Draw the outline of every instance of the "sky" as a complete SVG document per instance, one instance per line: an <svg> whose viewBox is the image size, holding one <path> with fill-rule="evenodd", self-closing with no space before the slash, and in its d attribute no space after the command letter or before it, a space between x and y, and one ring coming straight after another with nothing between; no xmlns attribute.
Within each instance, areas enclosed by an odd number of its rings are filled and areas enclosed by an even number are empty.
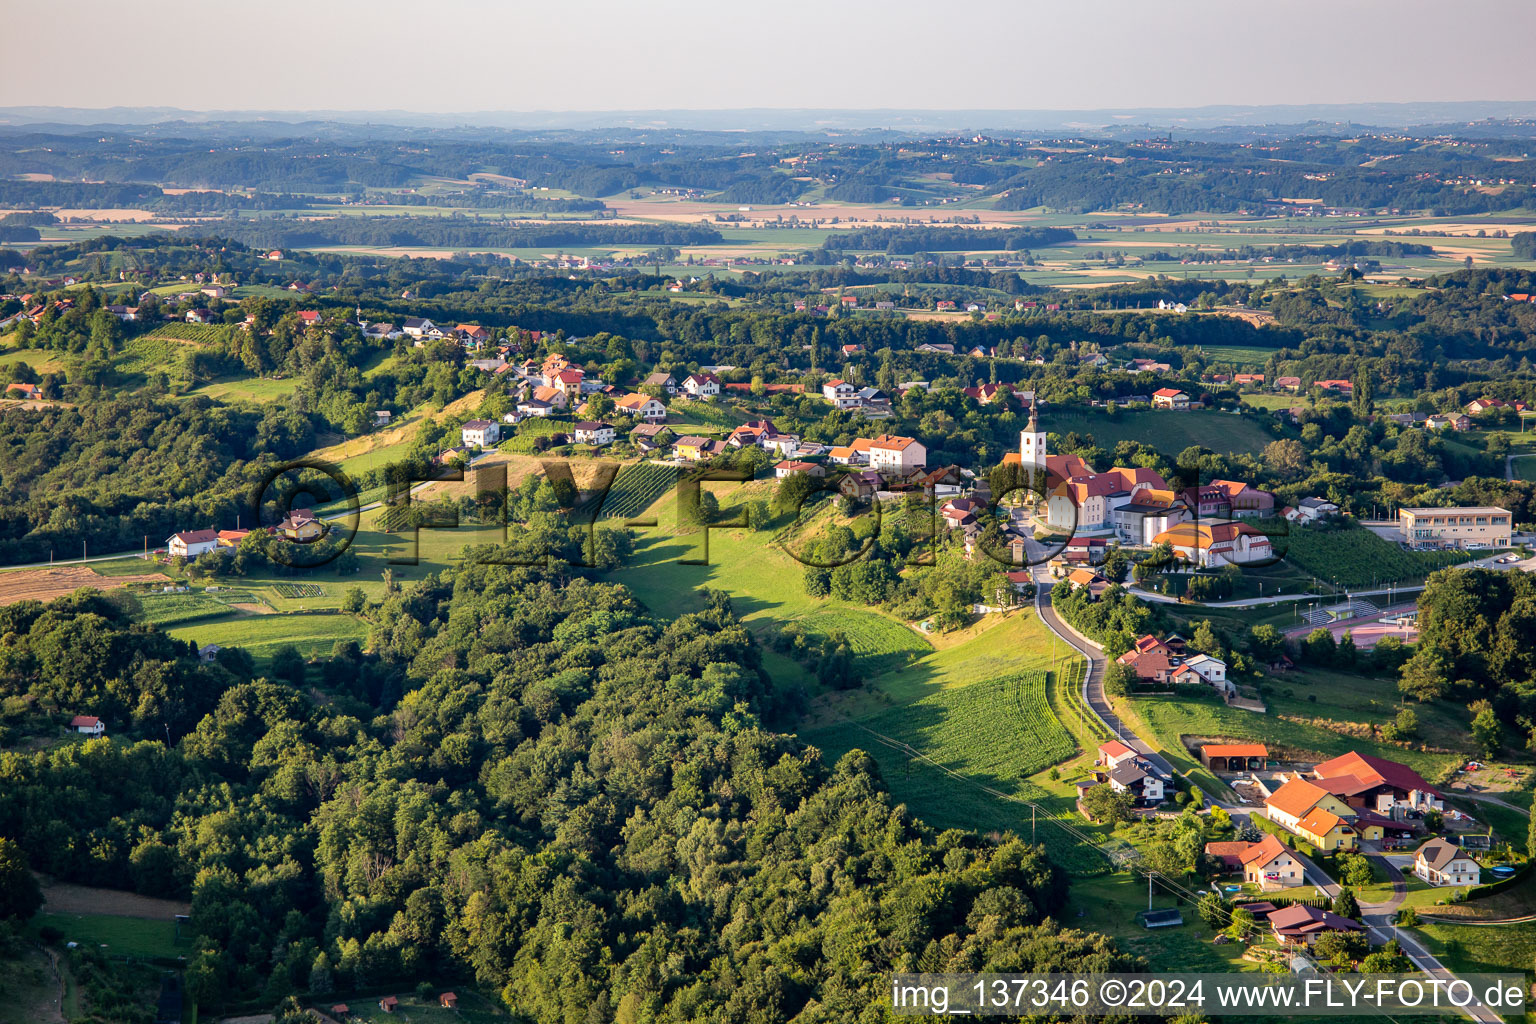
<svg viewBox="0 0 1536 1024"><path fill-rule="evenodd" d="M18 0L5 6L6 37L31 43L7 47L0 63L0 106L169 106L192 110L404 110L426 112L786 108L1083 110L1130 107L1536 99L1532 69L1536 2L1528 0L1164 0L970 0L942 3L907 0L777 0L757 3L660 0L246 0L78 0L56 5Z"/></svg>

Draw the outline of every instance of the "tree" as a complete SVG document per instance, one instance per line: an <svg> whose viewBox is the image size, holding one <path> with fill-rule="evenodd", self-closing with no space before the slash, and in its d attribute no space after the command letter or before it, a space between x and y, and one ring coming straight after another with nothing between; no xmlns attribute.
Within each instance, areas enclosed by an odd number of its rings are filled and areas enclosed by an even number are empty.
<svg viewBox="0 0 1536 1024"><path fill-rule="evenodd" d="M1206 893L1197 904L1197 912L1206 925L1213 930L1219 930L1231 923L1231 911L1227 902L1219 893L1212 891Z"/></svg>
<svg viewBox="0 0 1536 1024"><path fill-rule="evenodd" d="M1490 702L1486 700L1478 700L1471 705L1473 716L1471 724L1471 735L1475 744L1485 759L1492 759L1498 754L1503 745L1501 724Z"/></svg>
<svg viewBox="0 0 1536 1024"><path fill-rule="evenodd" d="M1427 643L1421 643L1418 649L1404 665L1398 686L1402 694L1423 703L1439 698L1445 694L1450 684L1450 665L1446 657Z"/></svg>
<svg viewBox="0 0 1536 1024"><path fill-rule="evenodd" d="M1382 732L1383 737L1389 741L1398 741L1414 739L1418 734L1419 724L1416 712L1411 708L1406 707L1401 709L1395 717L1394 721L1383 727Z"/></svg>
<svg viewBox="0 0 1536 1024"><path fill-rule="evenodd" d="M366 593L360 588L354 587L345 591L342 607L343 611L354 614L361 612L367 605Z"/></svg>
<svg viewBox="0 0 1536 1024"><path fill-rule="evenodd" d="M1244 938L1254 929L1256 921L1252 912L1242 907L1234 907L1230 913L1230 922L1227 931L1231 937L1239 940Z"/></svg>
<svg viewBox="0 0 1536 1024"><path fill-rule="evenodd" d="M7 838L0 838L0 920L13 919L24 921L34 916L43 905L43 898L36 879L30 871L23 851L17 843Z"/></svg>
<svg viewBox="0 0 1536 1024"><path fill-rule="evenodd" d="M1339 916L1353 919L1359 916L1359 906L1353 889L1347 886L1340 889L1339 895L1332 900L1332 911ZM1369 863L1365 869L1369 872Z"/></svg>
<svg viewBox="0 0 1536 1024"><path fill-rule="evenodd" d="M1084 809L1093 820L1112 825L1124 821L1132 820L1133 799L1128 792L1116 792L1107 784L1100 784L1089 788L1083 797Z"/></svg>
<svg viewBox="0 0 1536 1024"><path fill-rule="evenodd" d="M1307 464L1306 450L1300 442L1294 439L1284 439L1271 442L1264 447L1261 457L1262 461L1271 471L1284 480L1298 479L1305 472Z"/></svg>

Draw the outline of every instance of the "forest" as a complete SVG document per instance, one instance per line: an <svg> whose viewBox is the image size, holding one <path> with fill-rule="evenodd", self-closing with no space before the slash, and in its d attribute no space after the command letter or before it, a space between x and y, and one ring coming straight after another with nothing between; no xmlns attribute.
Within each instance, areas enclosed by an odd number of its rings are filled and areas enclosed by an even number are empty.
<svg viewBox="0 0 1536 1024"><path fill-rule="evenodd" d="M1109 940L1055 925L1066 887L1041 850L1010 837L931 831L891 803L872 760L856 749L832 764L772 727L780 700L761 669L761 652L720 594L704 610L667 623L652 619L621 586L468 561L370 606L367 654L348 643L317 666L254 679L248 658L199 667L190 648L132 624L100 596L8 607L0 650L0 693L67 707L99 691L135 709L133 736L0 757L0 837L14 840L32 867L65 879L191 899L195 943L186 982L204 1012L387 984L474 982L498 992L517 1020L759 1021L861 1019L881 1002L890 971L1137 969ZM162 707L179 701L166 746ZM135 647L143 657L99 657Z"/></svg>

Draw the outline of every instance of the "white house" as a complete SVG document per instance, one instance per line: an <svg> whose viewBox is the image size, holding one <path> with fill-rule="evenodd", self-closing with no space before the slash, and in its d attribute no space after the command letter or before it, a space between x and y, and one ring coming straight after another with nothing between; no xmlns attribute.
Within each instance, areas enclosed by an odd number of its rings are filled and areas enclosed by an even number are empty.
<svg viewBox="0 0 1536 1024"><path fill-rule="evenodd" d="M423 318L406 318L403 323L403 333L414 338L445 338L445 333L429 319Z"/></svg>
<svg viewBox="0 0 1536 1024"><path fill-rule="evenodd" d="M103 736L105 729L104 725L97 716L73 716L69 727L77 733L94 737Z"/></svg>
<svg viewBox="0 0 1536 1024"><path fill-rule="evenodd" d="M844 380L834 379L823 384L822 392L825 399L839 409L856 408L861 404L858 394L859 389L854 385Z"/></svg>
<svg viewBox="0 0 1536 1024"><path fill-rule="evenodd" d="M1197 674L1206 682L1220 689L1224 688L1227 681L1227 667L1222 660L1206 654L1196 654L1186 659L1183 666Z"/></svg>
<svg viewBox="0 0 1536 1024"><path fill-rule="evenodd" d="M615 402L615 411L649 423L659 423L665 421L667 413L666 407L656 399L644 394L637 393L620 397Z"/></svg>
<svg viewBox="0 0 1536 1024"><path fill-rule="evenodd" d="M477 419L466 422L461 429L461 443L467 447L484 447L496 444L500 438L500 424L490 420Z"/></svg>
<svg viewBox="0 0 1536 1024"><path fill-rule="evenodd" d="M691 397L701 400L712 400L721 394L721 383L718 377L709 373L691 374L685 378L682 384L682 390Z"/></svg>
<svg viewBox="0 0 1536 1024"><path fill-rule="evenodd" d="M887 435L880 435L871 442L868 451L870 468L877 471L906 475L912 471L924 468L926 464L926 447L911 437Z"/></svg>
<svg viewBox="0 0 1536 1024"><path fill-rule="evenodd" d="M581 421L574 425L575 441L579 443L600 446L611 444L615 438L615 432L613 426L605 422L591 421Z"/></svg>
<svg viewBox="0 0 1536 1024"><path fill-rule="evenodd" d="M192 531L185 531L174 534L166 542L166 548L169 556L191 559L215 549L218 544L218 531L214 529Z"/></svg>
<svg viewBox="0 0 1536 1024"><path fill-rule="evenodd" d="M1473 886L1480 884L1481 872L1480 865L1459 847L1443 839L1437 838L1427 842L1416 851L1413 870L1414 875L1432 886L1448 886L1452 885Z"/></svg>

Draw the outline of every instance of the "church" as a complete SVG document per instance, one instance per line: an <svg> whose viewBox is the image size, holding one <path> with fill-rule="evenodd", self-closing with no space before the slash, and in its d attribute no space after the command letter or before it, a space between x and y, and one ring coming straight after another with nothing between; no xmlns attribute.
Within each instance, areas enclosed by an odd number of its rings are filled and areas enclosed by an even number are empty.
<svg viewBox="0 0 1536 1024"><path fill-rule="evenodd" d="M1024 469L1032 485L1046 492L1046 526L1078 535L1114 533L1124 543L1139 545L1148 543L1148 525L1142 521L1151 513L1157 533L1189 518L1188 510L1156 471L1145 467L1116 467L1100 474L1077 455L1050 455L1046 432L1039 427L1037 411L1032 407L1027 425L1020 435L1019 453L1005 455L1004 464L1018 464Z"/></svg>

